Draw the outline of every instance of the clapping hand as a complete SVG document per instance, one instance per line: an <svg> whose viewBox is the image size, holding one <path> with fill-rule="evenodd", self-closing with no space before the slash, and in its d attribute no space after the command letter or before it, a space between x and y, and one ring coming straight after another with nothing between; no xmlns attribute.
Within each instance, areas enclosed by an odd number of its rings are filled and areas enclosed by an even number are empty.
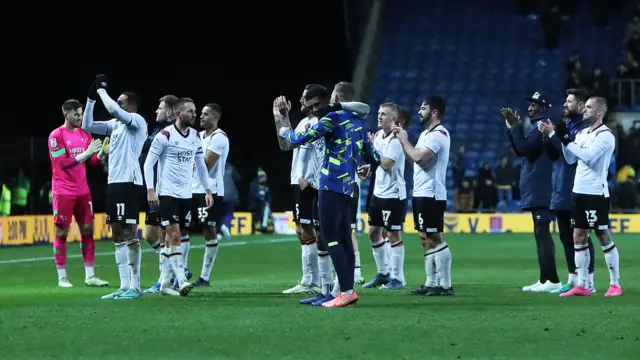
<svg viewBox="0 0 640 360"><path fill-rule="evenodd" d="M518 112L513 110L510 108L503 108L502 107L501 112L502 115L505 120L506 127L509 129L514 125L520 120L520 116Z"/></svg>

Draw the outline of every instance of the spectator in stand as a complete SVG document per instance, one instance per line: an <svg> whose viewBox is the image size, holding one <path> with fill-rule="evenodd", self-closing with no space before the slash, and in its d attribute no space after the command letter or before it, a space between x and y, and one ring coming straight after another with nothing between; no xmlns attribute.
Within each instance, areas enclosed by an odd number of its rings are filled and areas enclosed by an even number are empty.
<svg viewBox="0 0 640 360"><path fill-rule="evenodd" d="M625 165L618 171L617 178L618 185L616 195L617 200L614 207L619 208L624 211L631 211L636 212L638 201L637 202L638 192L636 186L636 180L635 182L636 173L633 167L629 165Z"/></svg>
<svg viewBox="0 0 640 360"><path fill-rule="evenodd" d="M509 161L507 156L503 156L495 170L495 174L499 197L499 204L501 205L509 203L513 198L513 194L512 192L515 181L515 173L513 165Z"/></svg>
<svg viewBox="0 0 640 360"><path fill-rule="evenodd" d="M484 162L482 167L478 171L476 182L476 202L478 209L486 210L490 211L496 208L498 201L497 189L495 184L493 171L488 162Z"/></svg>
<svg viewBox="0 0 640 360"><path fill-rule="evenodd" d="M474 190L471 185L470 181L467 179L463 179L458 186L456 186L454 193L454 208L456 212L462 213L469 212L473 212L475 200L474 197Z"/></svg>
<svg viewBox="0 0 640 360"><path fill-rule="evenodd" d="M464 146L460 146L457 150L453 157L453 175L454 187L457 187L464 177L465 171L465 158L464 154L465 150Z"/></svg>

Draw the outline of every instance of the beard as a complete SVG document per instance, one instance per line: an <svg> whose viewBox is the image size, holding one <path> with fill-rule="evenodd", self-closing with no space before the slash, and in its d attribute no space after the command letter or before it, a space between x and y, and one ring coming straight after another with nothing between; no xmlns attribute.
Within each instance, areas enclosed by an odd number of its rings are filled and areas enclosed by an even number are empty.
<svg viewBox="0 0 640 360"><path fill-rule="evenodd" d="M428 123L431 119L432 115L431 113L428 113L427 117L421 117L420 120L420 124Z"/></svg>

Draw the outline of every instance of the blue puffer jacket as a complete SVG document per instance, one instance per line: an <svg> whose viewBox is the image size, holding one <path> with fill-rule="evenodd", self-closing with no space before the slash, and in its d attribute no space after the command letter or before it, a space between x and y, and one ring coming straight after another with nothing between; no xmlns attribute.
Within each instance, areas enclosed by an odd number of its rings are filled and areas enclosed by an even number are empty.
<svg viewBox="0 0 640 360"><path fill-rule="evenodd" d="M550 160L554 162L553 166L552 181L553 190L550 205L550 210L567 211L570 209L570 200L576 171L577 163L572 164L568 164L564 157L561 146L555 147L562 144L555 143L545 138L545 144L546 152ZM589 126L582 118L582 114L570 116L567 126L572 136L580 130Z"/></svg>
<svg viewBox="0 0 640 360"><path fill-rule="evenodd" d="M531 126L528 130L528 137L524 136L523 125L520 123L516 124L506 131L514 151L517 155L522 157L521 175L520 174L521 209L526 211L537 208L548 208L550 203L552 188L551 184L552 170L552 162L545 153L545 148L542 134L537 130L537 122L541 120L547 120L546 116L531 117Z"/></svg>

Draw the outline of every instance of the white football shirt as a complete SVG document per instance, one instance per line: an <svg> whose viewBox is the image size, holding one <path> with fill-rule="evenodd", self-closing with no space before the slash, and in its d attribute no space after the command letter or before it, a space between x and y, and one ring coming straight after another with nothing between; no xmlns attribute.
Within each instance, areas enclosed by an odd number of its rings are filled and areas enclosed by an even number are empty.
<svg viewBox="0 0 640 360"><path fill-rule="evenodd" d="M299 185L298 178L298 167L299 159L300 147L295 147L293 150L291 169L290 176L290 185ZM298 124L294 130L296 132L306 132L307 129L311 127L310 118L305 116Z"/></svg>
<svg viewBox="0 0 640 360"><path fill-rule="evenodd" d="M203 154L206 158L206 152L211 151L219 156L218 159L209 172L209 178L213 180L211 182L212 190L212 194L220 196L224 196L224 171L229 151L229 141L226 133L222 129L217 129L210 135L205 137L205 131L201 131L199 134L203 151ZM197 172L194 162L192 192L195 194L204 194L205 190L200 181Z"/></svg>
<svg viewBox="0 0 640 360"><path fill-rule="evenodd" d="M573 189L573 193L592 195L602 195L606 197L610 197L608 186L607 177L611 159L615 148L615 138L612 132L606 125L603 124L595 129L584 128L576 134L574 142L566 146L563 145L563 151L566 161L573 165L577 160L577 165Z"/></svg>
<svg viewBox="0 0 640 360"><path fill-rule="evenodd" d="M404 178L405 162L405 155L400 142L397 138L390 133L386 136L383 130L379 130L375 136L374 143L374 147L378 153L383 158L389 158L395 162L391 170L386 171L380 166L376 169L374 191L374 196L385 199L392 198L403 200L406 198L406 183Z"/></svg>
<svg viewBox="0 0 640 360"><path fill-rule="evenodd" d="M435 154L430 160L422 164L414 163L414 182L413 197L435 197L436 200L447 200L446 183L446 176L449 159L450 145L450 138L448 130L439 124L432 129L423 131L420 136L416 145L415 149L423 149L428 148Z"/></svg>
<svg viewBox="0 0 640 360"><path fill-rule="evenodd" d="M320 171L324 157L324 137L311 143L300 145L298 154L296 178L297 179L301 177L305 178L315 189L319 189L319 177ZM311 118L305 118L306 123L301 131L305 132L312 126L318 122L318 117L313 117Z"/></svg>
<svg viewBox="0 0 640 360"><path fill-rule="evenodd" d="M165 128L158 133L152 143L149 152L159 157L157 191L158 196L168 196L183 199L187 199L192 198L192 187L194 166L196 161L200 161L204 163L203 151L200 139L196 130L190 127L186 135L184 135L178 130L174 124Z"/></svg>
<svg viewBox="0 0 640 360"><path fill-rule="evenodd" d="M120 120L114 119L107 121L93 121L93 108L96 101L88 101L83 118L82 128L94 134L105 135L110 136L109 148L108 171L108 184L117 183L133 183L136 185L143 185L143 178L139 160L144 144L148 136L147 124L144 118L140 115L136 113L129 113L120 109L118 105L107 96L107 100L112 102L114 107L117 108L116 113L120 115Z"/></svg>

